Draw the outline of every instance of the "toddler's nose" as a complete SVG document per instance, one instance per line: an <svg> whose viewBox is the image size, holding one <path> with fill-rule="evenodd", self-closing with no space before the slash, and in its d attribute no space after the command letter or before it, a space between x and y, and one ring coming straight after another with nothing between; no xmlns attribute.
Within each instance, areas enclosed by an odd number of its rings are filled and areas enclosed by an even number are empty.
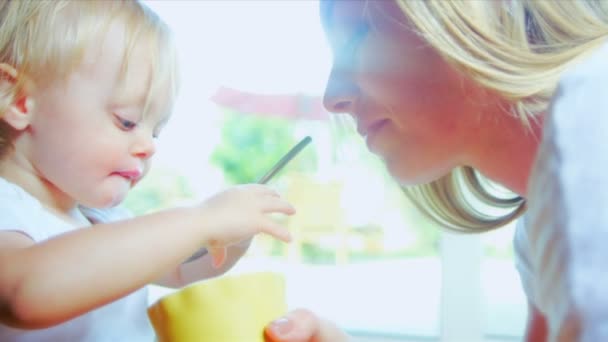
<svg viewBox="0 0 608 342"><path fill-rule="evenodd" d="M132 154L133 154L140 158L146 159L152 157L156 151L156 148L154 138L150 135L140 133L135 141L132 146Z"/></svg>

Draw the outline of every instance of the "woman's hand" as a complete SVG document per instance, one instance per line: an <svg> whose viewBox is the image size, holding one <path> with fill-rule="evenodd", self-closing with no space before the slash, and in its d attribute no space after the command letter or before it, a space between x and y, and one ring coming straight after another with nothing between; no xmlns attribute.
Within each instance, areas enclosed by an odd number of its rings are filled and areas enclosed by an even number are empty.
<svg viewBox="0 0 608 342"><path fill-rule="evenodd" d="M302 309L297 309L274 321L265 328L266 341L271 342L344 342L348 341L348 336L335 325L331 322L321 318L308 310Z"/></svg>

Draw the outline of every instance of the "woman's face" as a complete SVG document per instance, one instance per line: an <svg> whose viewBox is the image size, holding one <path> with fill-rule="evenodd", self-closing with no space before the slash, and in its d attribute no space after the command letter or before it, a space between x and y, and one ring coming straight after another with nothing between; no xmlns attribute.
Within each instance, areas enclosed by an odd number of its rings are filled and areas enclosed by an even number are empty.
<svg viewBox="0 0 608 342"><path fill-rule="evenodd" d="M444 60L413 31L397 5L392 1L332 1L330 11L324 11L324 27L334 55L333 66L327 85L324 100L325 107L332 113L350 113L356 119L358 132L365 137L369 149L383 159L392 175L403 184L416 184L429 182L446 174L454 167L467 163L468 155L475 145L475 138L478 134L479 111L482 92Z"/></svg>

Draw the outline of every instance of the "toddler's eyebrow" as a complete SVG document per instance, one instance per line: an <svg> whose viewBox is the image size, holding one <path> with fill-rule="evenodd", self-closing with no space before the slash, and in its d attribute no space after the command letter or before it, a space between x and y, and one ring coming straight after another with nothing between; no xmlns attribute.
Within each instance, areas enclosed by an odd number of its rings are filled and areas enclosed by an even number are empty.
<svg viewBox="0 0 608 342"><path fill-rule="evenodd" d="M119 104L124 105L134 105L143 106L147 100L149 93L147 89L142 89L142 87L136 87L139 89L134 89L134 87L128 87L123 81L123 84L119 84L113 95L114 100Z"/></svg>
<svg viewBox="0 0 608 342"><path fill-rule="evenodd" d="M142 107L145 105L148 96L148 92L132 92L130 93L125 93L127 94L118 98L121 100L120 102L130 105L136 105Z"/></svg>

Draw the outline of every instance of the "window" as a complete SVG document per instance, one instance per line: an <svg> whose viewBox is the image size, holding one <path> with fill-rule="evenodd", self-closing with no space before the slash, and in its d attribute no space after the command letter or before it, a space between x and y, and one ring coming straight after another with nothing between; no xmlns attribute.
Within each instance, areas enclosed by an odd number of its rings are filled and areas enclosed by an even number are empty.
<svg viewBox="0 0 608 342"><path fill-rule="evenodd" d="M467 336L488 340L515 341L521 338L525 306L511 257L509 232L481 237L467 237L445 234L423 218L407 201L376 158L369 154L356 133L335 128L324 113L315 111L329 71L331 57L321 30L317 1L148 1L149 5L173 27L179 47L183 86L173 116L163 133L151 172L127 199L126 206L140 214L183 203L195 203L230 184L255 181L302 136L310 135L314 141L271 182L298 207L299 214L285 222L298 239L289 246L263 237L257 237L246 257L230 272L246 272L272 269L286 274L289 307L307 307L335 321L362 341L459 341L458 337ZM248 110L230 103L230 99L240 96L255 102ZM279 111L274 106L281 101L292 104L292 110ZM154 288L150 300L168 293L166 289Z"/></svg>

